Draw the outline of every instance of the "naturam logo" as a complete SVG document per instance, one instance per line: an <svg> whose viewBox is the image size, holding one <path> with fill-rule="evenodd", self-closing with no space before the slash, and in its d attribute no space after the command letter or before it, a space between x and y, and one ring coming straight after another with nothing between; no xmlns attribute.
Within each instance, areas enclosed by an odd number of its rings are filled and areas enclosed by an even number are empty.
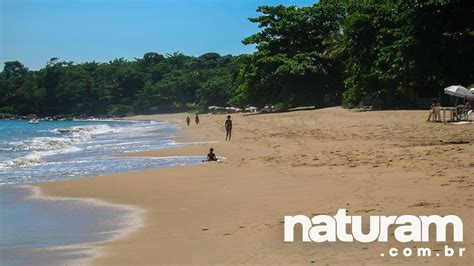
<svg viewBox="0 0 474 266"><path fill-rule="evenodd" d="M366 234L362 231L362 216L346 216L346 209L339 209L336 215L332 216L326 215L316 215L311 219L305 215L287 216L284 217L284 242L294 242L294 228L298 223L302 226L302 242L335 242L337 238L341 242L353 242L355 240L359 242L367 243L375 241L384 242L388 242L388 230L390 225L395 225L394 236L397 241L402 242L425 242L429 241L429 231L430 225L436 225L436 241L441 242L446 242L446 231L448 225L453 225L453 242L463 242L463 224L461 219L455 215L449 215L442 217L438 215L424 216L403 215L401 216L370 216L370 231ZM352 230L350 234L346 231L347 225L352 225Z"/></svg>

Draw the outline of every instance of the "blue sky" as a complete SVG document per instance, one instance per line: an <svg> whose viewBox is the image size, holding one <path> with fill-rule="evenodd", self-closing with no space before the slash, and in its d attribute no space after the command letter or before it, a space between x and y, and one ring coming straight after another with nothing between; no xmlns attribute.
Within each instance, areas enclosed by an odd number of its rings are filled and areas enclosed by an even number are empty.
<svg viewBox="0 0 474 266"><path fill-rule="evenodd" d="M316 0L164 0L16 0L0 0L0 63L3 67L4 61L19 60L33 70L44 66L50 58L57 57L61 60L79 62L92 61L105 62L120 57L131 59L135 57L142 57L145 52L153 51L164 54L178 51L195 56L208 52L217 52L223 54L239 54L252 52L254 48L240 43L243 38L258 31L257 26L246 19L257 16L256 8L261 5L274 5L278 4L304 6L312 5Z"/></svg>

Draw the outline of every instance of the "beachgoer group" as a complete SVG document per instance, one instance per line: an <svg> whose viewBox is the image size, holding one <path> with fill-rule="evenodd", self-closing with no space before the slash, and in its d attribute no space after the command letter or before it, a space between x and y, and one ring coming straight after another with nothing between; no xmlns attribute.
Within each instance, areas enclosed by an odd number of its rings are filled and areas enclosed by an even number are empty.
<svg viewBox="0 0 474 266"><path fill-rule="evenodd" d="M461 120L463 116L467 116L471 110L472 108L470 104L468 99L465 99L463 105L461 105L449 109L451 114L451 119L452 121ZM441 105L436 98L431 105L430 109L429 110L429 115L427 121L441 121Z"/></svg>
<svg viewBox="0 0 474 266"><path fill-rule="evenodd" d="M226 133L226 141L231 141L232 133L232 126L233 128L231 117L230 115L227 115L227 119L225 121L224 126ZM210 150L207 156L207 160L204 160L209 162L212 161L218 161L217 157L214 152L214 148L210 148ZM195 123L197 126L200 122L200 119L198 114L196 112L195 119ZM186 122L187 126L190 126L191 120L189 116L186 117Z"/></svg>

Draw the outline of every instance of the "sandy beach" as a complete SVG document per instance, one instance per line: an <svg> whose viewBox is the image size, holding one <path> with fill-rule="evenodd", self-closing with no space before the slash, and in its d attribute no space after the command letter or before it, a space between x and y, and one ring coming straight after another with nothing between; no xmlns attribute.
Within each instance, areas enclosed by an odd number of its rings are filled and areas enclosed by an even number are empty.
<svg viewBox="0 0 474 266"><path fill-rule="evenodd" d="M250 116L233 115L234 128L232 142L225 142L224 115L202 116L200 125L185 126L184 119L187 114L138 116L131 119L176 121L183 130L178 133L184 142L218 141L214 143L199 144L125 155L130 156L171 156L206 155L210 147L214 148L217 155L227 158L221 163L212 163L147 170L90 178L44 183L38 185L46 195L63 197L94 198L112 203L136 206L145 210L144 226L122 238L101 245L101 254L91 262L96 265L116 264L143 265L177 263L217 264L228 263L276 264L343 263L378 264L382 263L433 264L468 264L474 258L474 123L458 125L426 122L427 111L398 111L356 112L334 107L326 109ZM283 216L302 214L310 216L318 214L333 214L344 207L352 215L446 215L451 214L458 215L464 221L464 243L446 243L454 247L463 247L467 250L463 257L380 257L391 247L416 247L420 244L391 242L385 243L283 243ZM430 242L423 247L440 248L445 244Z"/></svg>

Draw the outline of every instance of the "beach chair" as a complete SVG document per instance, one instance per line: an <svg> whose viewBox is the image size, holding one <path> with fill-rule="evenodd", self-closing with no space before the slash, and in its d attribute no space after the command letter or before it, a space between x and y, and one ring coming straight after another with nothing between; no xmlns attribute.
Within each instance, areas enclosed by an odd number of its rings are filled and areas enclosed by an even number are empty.
<svg viewBox="0 0 474 266"><path fill-rule="evenodd" d="M458 113L459 115L459 120L464 120L469 121L469 117L472 113L472 110L466 111L465 111L461 109Z"/></svg>

